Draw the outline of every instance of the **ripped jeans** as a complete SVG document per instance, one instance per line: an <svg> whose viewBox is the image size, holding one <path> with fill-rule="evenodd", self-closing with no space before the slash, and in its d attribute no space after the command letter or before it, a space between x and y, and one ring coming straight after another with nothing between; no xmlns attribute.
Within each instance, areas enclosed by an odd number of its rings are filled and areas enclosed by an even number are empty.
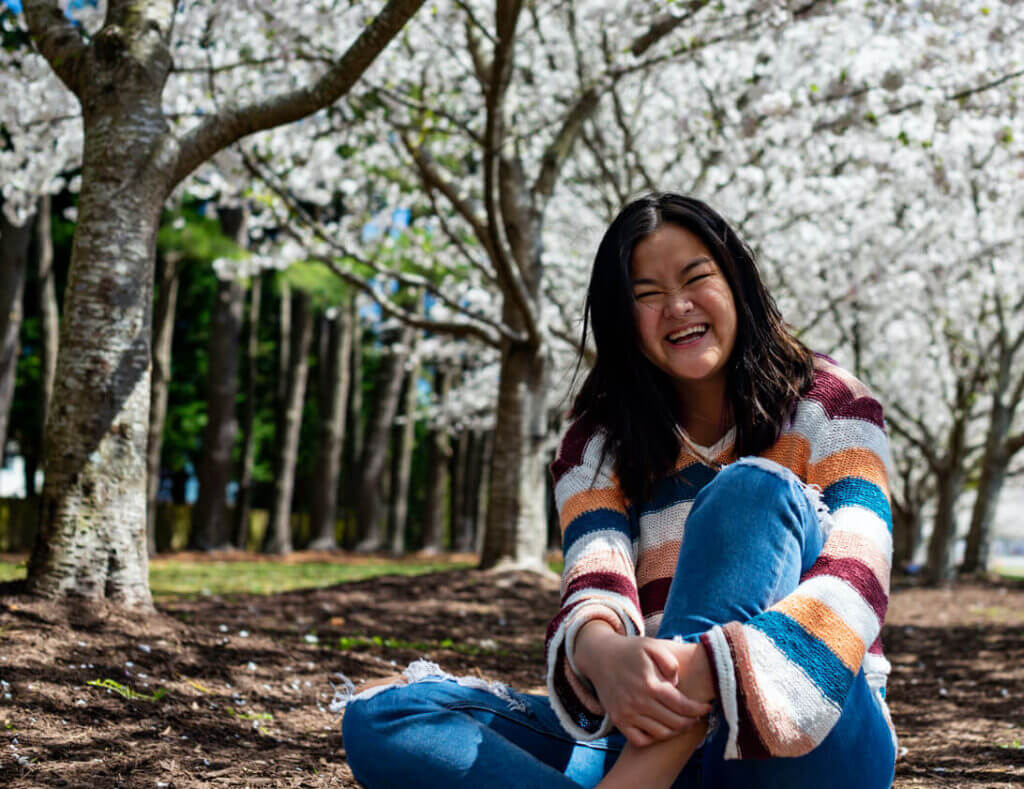
<svg viewBox="0 0 1024 789"><path fill-rule="evenodd" d="M365 787L593 787L605 776L626 743L619 732L593 741L576 741L563 730L546 696L518 693L501 686L439 675L358 695L349 702L342 725L347 759L356 779ZM771 462L742 460L725 468L698 493L687 521L674 578L687 580L671 587L658 637L696 640L710 625L749 619L792 591L820 553L825 535L814 504L793 473ZM896 753L882 701L859 672L836 725L818 747L802 757L727 761L723 756L729 725L723 720L707 742L698 749L676 780L674 787L739 789L747 787L789 789L880 789L891 786Z"/></svg>

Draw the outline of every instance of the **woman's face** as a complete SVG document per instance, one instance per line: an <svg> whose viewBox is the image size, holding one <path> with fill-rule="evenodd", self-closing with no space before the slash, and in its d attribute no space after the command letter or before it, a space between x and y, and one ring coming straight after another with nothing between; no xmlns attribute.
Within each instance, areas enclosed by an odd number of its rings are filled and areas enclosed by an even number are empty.
<svg viewBox="0 0 1024 789"><path fill-rule="evenodd" d="M692 232L667 222L636 245L631 262L631 273L634 301L633 313L642 351L653 364L670 376L681 393L701 384L714 383L724 384L726 367L736 339L737 321L734 299L725 276L702 241Z"/></svg>

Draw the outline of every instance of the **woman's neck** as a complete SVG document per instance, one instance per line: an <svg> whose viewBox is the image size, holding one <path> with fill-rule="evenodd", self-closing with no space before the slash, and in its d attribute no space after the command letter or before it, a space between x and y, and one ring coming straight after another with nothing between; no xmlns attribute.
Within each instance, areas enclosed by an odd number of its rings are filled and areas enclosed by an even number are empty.
<svg viewBox="0 0 1024 789"><path fill-rule="evenodd" d="M704 382L689 382L677 388L683 415L682 426L691 440L702 446L712 446L731 428L731 420L725 398L725 391L724 379Z"/></svg>

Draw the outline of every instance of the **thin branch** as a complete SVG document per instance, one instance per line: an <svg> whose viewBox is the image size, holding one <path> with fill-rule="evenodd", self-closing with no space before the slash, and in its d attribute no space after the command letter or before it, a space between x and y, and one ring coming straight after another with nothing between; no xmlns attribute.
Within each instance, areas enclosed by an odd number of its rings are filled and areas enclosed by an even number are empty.
<svg viewBox="0 0 1024 789"><path fill-rule="evenodd" d="M420 7L425 0L388 0L387 4L332 68L312 84L265 100L238 107L226 108L202 123L180 140L177 159L172 168L170 186L174 186L215 153L248 134L286 124L309 115L333 103L347 92Z"/></svg>
<svg viewBox="0 0 1024 789"><path fill-rule="evenodd" d="M343 257L347 257L371 269L374 273L391 279L401 285L424 289L446 306L491 329L487 336L498 335L512 342L521 342L526 339L522 334L514 332L504 325L465 307L447 295L426 277L385 269L374 262L353 252L333 238L313 216L298 203L276 179L270 175L245 152L239 148L239 152L247 170L264 183L281 199L292 213L301 218L305 225L311 229L315 236ZM333 272L341 274L336 264L329 263L331 258L322 255L312 257L328 264ZM289 227L286 232L301 243L303 239ZM357 276L347 272L344 276L345 281L352 282ZM445 331L441 327L450 325L433 322L438 331ZM367 284L363 289L369 293L376 292ZM469 324L451 323L460 327Z"/></svg>

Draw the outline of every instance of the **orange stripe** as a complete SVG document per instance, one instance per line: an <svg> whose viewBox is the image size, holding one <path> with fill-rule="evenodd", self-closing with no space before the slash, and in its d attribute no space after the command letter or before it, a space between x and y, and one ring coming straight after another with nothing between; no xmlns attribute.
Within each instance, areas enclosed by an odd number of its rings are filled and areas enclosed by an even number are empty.
<svg viewBox="0 0 1024 789"><path fill-rule="evenodd" d="M678 562L678 556L681 544L681 540L670 540L653 549L640 552L636 566L638 585L657 578L673 576ZM644 581L640 580L642 574Z"/></svg>
<svg viewBox="0 0 1024 789"><path fill-rule="evenodd" d="M852 673L856 673L863 659L866 649L864 642L831 608L816 599L793 593L771 608L776 611L787 615L828 646Z"/></svg>
<svg viewBox="0 0 1024 789"><path fill-rule="evenodd" d="M621 493L617 489L605 488L603 489L591 489L579 492L570 497L563 506L560 515L560 520L563 532L581 514L599 509L609 509L626 515L626 508Z"/></svg>
<svg viewBox="0 0 1024 789"><path fill-rule="evenodd" d="M807 438L799 433L786 433L781 436L771 448L761 454L762 457L772 460L792 470L802 479L806 478L808 463L811 453L810 444Z"/></svg>
<svg viewBox="0 0 1024 789"><path fill-rule="evenodd" d="M844 477L856 477L877 485L888 498L889 488L886 472L883 463L875 453L865 448L855 447L837 452L815 464L811 464L808 470L808 481L818 485L823 489Z"/></svg>

